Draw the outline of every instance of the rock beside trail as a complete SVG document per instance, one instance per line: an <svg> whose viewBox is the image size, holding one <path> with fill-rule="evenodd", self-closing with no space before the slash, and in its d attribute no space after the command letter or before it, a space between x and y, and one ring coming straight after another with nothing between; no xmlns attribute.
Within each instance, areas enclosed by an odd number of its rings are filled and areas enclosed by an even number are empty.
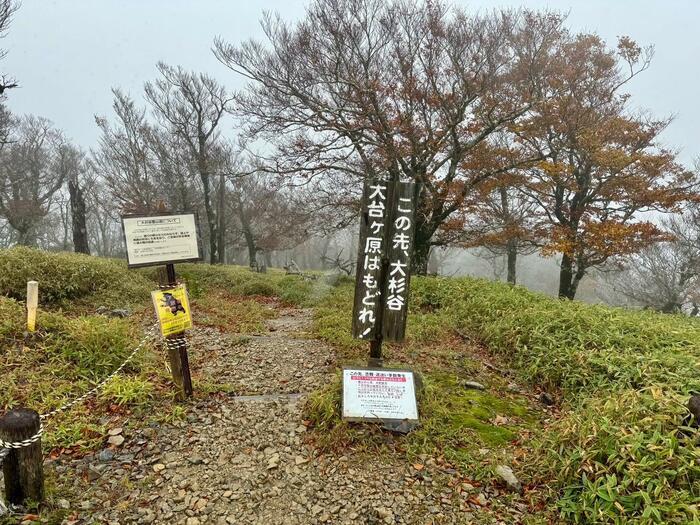
<svg viewBox="0 0 700 525"><path fill-rule="evenodd" d="M505 481L510 490L518 493L522 492L522 486L520 482L513 472L511 468L507 466L503 465L498 465L495 470L495 473Z"/></svg>
<svg viewBox="0 0 700 525"><path fill-rule="evenodd" d="M121 318L125 318L130 316L131 312L127 309L110 309L104 306L101 306L96 309L96 313L110 317Z"/></svg>
<svg viewBox="0 0 700 525"><path fill-rule="evenodd" d="M552 406L556 403L554 399L551 395L546 392L542 392L539 397L540 402L546 406Z"/></svg>

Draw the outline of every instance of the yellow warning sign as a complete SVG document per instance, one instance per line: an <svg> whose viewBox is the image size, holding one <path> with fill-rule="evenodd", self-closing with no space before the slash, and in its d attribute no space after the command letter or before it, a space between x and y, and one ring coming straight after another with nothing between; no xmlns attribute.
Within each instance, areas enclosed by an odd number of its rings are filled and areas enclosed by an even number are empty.
<svg viewBox="0 0 700 525"><path fill-rule="evenodd" d="M188 297L186 289L184 285L179 285L172 288L159 290L151 292L154 305L160 325L162 336L167 336L183 332L188 329L192 328L192 319Z"/></svg>

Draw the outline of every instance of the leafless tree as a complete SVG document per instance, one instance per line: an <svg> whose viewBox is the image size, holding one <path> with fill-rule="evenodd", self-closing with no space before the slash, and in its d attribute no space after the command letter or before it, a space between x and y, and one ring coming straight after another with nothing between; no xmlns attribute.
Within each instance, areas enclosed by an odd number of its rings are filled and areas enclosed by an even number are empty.
<svg viewBox="0 0 700 525"><path fill-rule="evenodd" d="M470 16L439 1L422 3L376 0L313 0L302 20L291 26L275 16L266 16L262 24L267 40L267 46L252 40L237 46L217 40L214 51L221 62L251 81L237 101L238 114L247 119L249 135L266 139L277 146L271 155L260 154L267 170L300 178L311 178L319 174L337 179L336 190L358 186L357 178L386 176L417 181L418 203L415 250L415 269L425 273L431 246L440 242L435 235L463 205L476 183L511 165L480 171L468 169L475 159L490 155L489 137L526 113L539 93L538 84L544 74L547 54L562 25L562 18L549 13L502 11ZM338 191L339 202L353 202Z"/></svg>
<svg viewBox="0 0 700 525"><path fill-rule="evenodd" d="M71 224L72 241L74 252L90 254L87 229L87 216L85 195L87 167L87 160L83 151L70 144L65 144L60 147L57 157L57 168L61 175L67 182Z"/></svg>
<svg viewBox="0 0 700 525"><path fill-rule="evenodd" d="M179 137L171 135L165 130L153 127L150 131L149 147L152 151L156 174L156 185L159 189L161 198L165 201L168 208L173 211L199 211L201 204L201 184L199 184L195 167L190 156L187 152L187 146Z"/></svg>
<svg viewBox="0 0 700 525"><path fill-rule="evenodd" d="M119 215L122 210L118 203L111 197L111 192L104 180L97 171L95 165L90 162L88 175L91 191L87 193L86 198L89 244L93 247L96 254L105 257L115 257L123 255L124 251L121 227L119 223Z"/></svg>
<svg viewBox="0 0 700 525"><path fill-rule="evenodd" d="M322 261L325 266L343 273L350 276L353 272L355 267L355 261L353 257L348 258L343 256L343 249L336 253L335 257L322 256Z"/></svg>
<svg viewBox="0 0 700 525"><path fill-rule="evenodd" d="M188 72L179 67L172 67L160 62L157 67L162 77L145 85L146 97L153 109L157 119L171 134L178 137L187 148L201 181L204 206L209 233L209 255L211 263L224 262L222 241L224 232L220 232L220 219L217 215L217 206L214 193L214 178L219 174L219 191L225 193L225 178L218 169L215 148L220 142L219 126L224 115L230 108L232 99L224 87L208 75Z"/></svg>
<svg viewBox="0 0 700 525"><path fill-rule="evenodd" d="M256 264L258 253L266 258L266 265L270 266L270 256L273 251L289 249L299 244L308 237L309 225L311 218L307 206L294 195L290 189L275 183L275 177L261 173L253 173L239 179L232 190L230 207L232 216L236 219L231 230L239 233L244 240L248 253L248 259L251 266Z"/></svg>
<svg viewBox="0 0 700 525"><path fill-rule="evenodd" d="M101 131L99 146L93 153L93 161L102 174L112 196L126 212L147 212L155 209L162 197L159 190L150 147L150 126L146 118L145 109L139 109L131 98L117 89L113 89L114 98L113 105L116 122L111 123L104 117L96 117L96 122Z"/></svg>
<svg viewBox="0 0 700 525"><path fill-rule="evenodd" d="M36 245L38 237L38 228L44 218L49 212L53 198L65 181L65 175L58 167L58 155L65 142L63 136L47 119L30 116L26 116L18 120L17 129L13 132L11 141L0 153L0 213L17 233L17 243L25 245Z"/></svg>
<svg viewBox="0 0 700 525"><path fill-rule="evenodd" d="M13 16L20 6L19 2L15 0L0 0L0 39L5 37L9 28ZM0 97L4 95L6 90L18 87L17 83L12 76L2 73L4 74L0 74ZM4 58L7 54L7 50L3 49L0 49L0 60Z"/></svg>
<svg viewBox="0 0 700 525"><path fill-rule="evenodd" d="M641 306L668 313L686 312L694 316L700 315L700 207L696 206L682 215L664 221L664 226L673 236L675 240L654 245L632 257L624 271L608 277L614 289L626 297L632 302Z"/></svg>

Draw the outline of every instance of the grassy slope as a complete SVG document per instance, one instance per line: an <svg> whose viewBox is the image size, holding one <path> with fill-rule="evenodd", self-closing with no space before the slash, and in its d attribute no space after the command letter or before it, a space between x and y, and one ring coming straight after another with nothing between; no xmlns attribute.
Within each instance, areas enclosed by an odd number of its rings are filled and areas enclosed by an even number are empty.
<svg viewBox="0 0 700 525"><path fill-rule="evenodd" d="M405 453L410 461L420 467L427 455L435 457L444 469L456 469L464 482L477 487L486 483L499 482L494 474L495 466L508 463L519 473L527 461L528 444L534 431L542 425L542 420L547 414L531 400L531 395L511 378L483 365L484 350L478 343L464 338L445 325L445 321L432 306L413 307L408 320L407 341L402 344L384 344L384 355L387 365L408 367L419 372L425 388L419 396L420 424L417 430L402 438L396 438L371 426L347 423L340 419L341 390L340 379L311 397L306 408L307 417L315 424L317 441L321 447L365 450L375 455L388 447ZM340 364L366 365L367 343L351 339L350 328L353 288L351 283L345 283L320 301L315 308L314 330L316 335L334 345ZM490 501L491 510L498 515L503 505L509 505L510 495ZM485 386L485 391L465 388L466 381L476 381ZM497 368L503 367L499 360L490 356L488 362Z"/></svg>
<svg viewBox="0 0 700 525"><path fill-rule="evenodd" d="M537 436L534 450L521 468L534 484L553 490L558 499L558 509L565 520L586 523L698 523L700 492L700 450L697 446L698 432L682 427L687 412L684 406L690 392L700 391L700 322L693 319L559 301L521 289L474 279L417 278L413 283L407 352L417 354L441 341L453 341L456 333L476 339L514 368L521 379L548 389L563 400L562 416ZM424 425L430 429L418 444L440 449L464 466L473 452L449 430L464 425L484 443L489 426L476 425L467 400L443 374L427 373L428 383L438 395L436 404L422 404ZM349 360L361 346L349 337L350 288L338 290L317 309L316 331L318 335L336 344ZM318 398L310 413L328 427L332 419Z"/></svg>

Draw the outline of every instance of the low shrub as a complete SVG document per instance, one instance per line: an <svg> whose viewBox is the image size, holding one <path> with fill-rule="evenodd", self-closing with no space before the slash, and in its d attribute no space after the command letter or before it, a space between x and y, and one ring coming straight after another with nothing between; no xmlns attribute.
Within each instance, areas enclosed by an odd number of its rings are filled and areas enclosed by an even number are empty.
<svg viewBox="0 0 700 525"><path fill-rule="evenodd" d="M277 287L271 282L259 279L254 279L243 284L241 291L244 296L255 296L272 297L277 295L278 293Z"/></svg>
<svg viewBox="0 0 700 525"><path fill-rule="evenodd" d="M117 404L117 405L144 406L149 403L153 395L154 388L152 383L141 378L124 376L119 375L115 377L106 384L102 390L101 397Z"/></svg>
<svg viewBox="0 0 700 525"><path fill-rule="evenodd" d="M628 310L554 299L516 287L474 279L416 279L413 291L415 298L414 309L425 303L440 305L440 313L452 328L466 331L481 339L494 352L502 353L527 380L562 393L567 402L565 414L544 436L537 457L534 475L543 481L554 478L561 498L559 503L563 516L574 522L645 523L695 523L700 517L697 501L700 497L700 452L696 445L698 430L685 434L680 431L687 412L683 405L691 392L700 390L700 376L697 371L700 354L700 321L680 316Z"/></svg>
<svg viewBox="0 0 700 525"><path fill-rule="evenodd" d="M24 247L13 248L0 250L0 294L22 301L26 299L26 283L30 280L39 281L39 296L40 304L48 306L70 306L71 301L88 300L96 306L121 307L143 302L148 300L153 285L142 275L127 269L125 262L73 253L52 253Z"/></svg>

